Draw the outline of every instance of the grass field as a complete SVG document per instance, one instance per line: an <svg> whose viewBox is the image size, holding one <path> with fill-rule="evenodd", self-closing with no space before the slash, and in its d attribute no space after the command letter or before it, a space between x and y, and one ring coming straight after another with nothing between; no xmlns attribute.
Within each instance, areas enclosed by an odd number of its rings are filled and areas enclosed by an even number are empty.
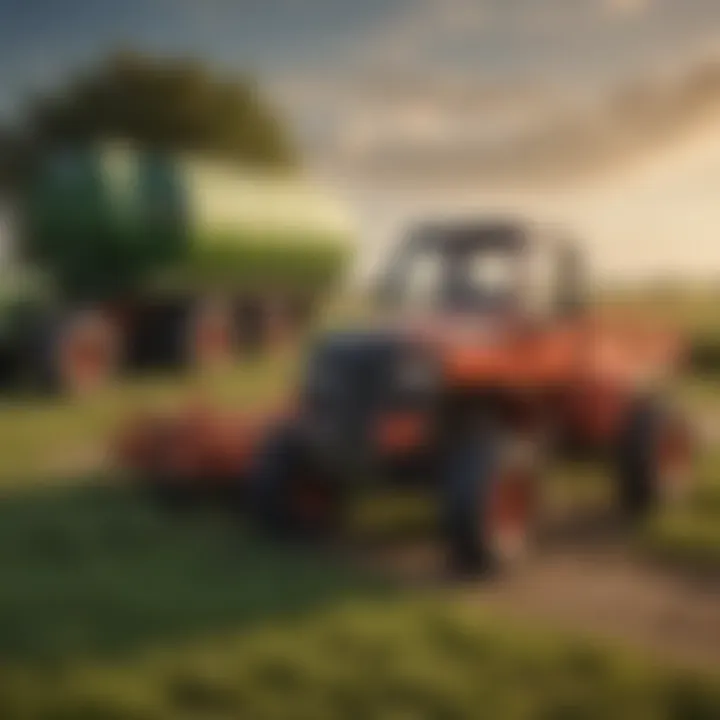
<svg viewBox="0 0 720 720"><path fill-rule="evenodd" d="M72 476L102 459L102 454L119 425L138 410L158 407L169 408L192 401L251 408L276 396L290 380L295 369L294 356L289 353L271 360L248 361L240 366L205 376L149 377L118 383L86 398L49 400L44 398L0 399L0 436L3 440L0 461L0 486L11 488L29 483L51 481L58 476Z"/></svg>
<svg viewBox="0 0 720 720"><path fill-rule="evenodd" d="M0 662L21 661L33 664L66 660L68 656L93 657L126 653L145 646L223 632L230 627L236 630L255 621L322 607L342 598L379 590L381 584L316 550L278 547L253 538L236 515L207 512L175 514L162 511L132 489L90 482L75 487L37 488L7 496L0 501Z"/></svg>
<svg viewBox="0 0 720 720"><path fill-rule="evenodd" d="M0 669L0 718L103 720L368 717L601 719L720 718L720 678L691 676L592 641L514 628L512 622L476 611L469 614L451 600L421 602L402 597L403 591L324 551L272 546L253 537L231 513L167 514L131 490L79 469L94 466L114 429L139 406L173 406L190 398L249 407L266 401L291 381L296 358L290 353L271 362L251 363L207 378L151 378L124 383L85 400L6 402L0 409ZM720 449L709 452L701 463L699 491L686 508L659 516L638 534L638 547L643 555L720 570L720 457ZM366 521L392 527L397 521L427 528L427 504L401 505L369 504ZM720 395L714 376L694 377L683 383L678 394L698 414L718 411ZM601 503L608 499L608 483L600 473L579 484L570 467L552 483L558 498L574 491Z"/></svg>
<svg viewBox="0 0 720 720"><path fill-rule="evenodd" d="M720 686L716 676L692 674L661 667L650 660L579 638L539 632L451 601L394 601L354 603L292 623L287 622L166 650L144 653L130 662L97 665L81 661L59 671L10 671L0 679L0 713L3 717L42 720L53 718L147 720L245 718L276 720L340 718L422 718L444 720L471 718L601 720L713 720L720 712Z"/></svg>
<svg viewBox="0 0 720 720"><path fill-rule="evenodd" d="M720 447L708 452L699 469L699 486L686 505L666 512L653 519L641 533L640 544L648 554L659 559L720 571Z"/></svg>

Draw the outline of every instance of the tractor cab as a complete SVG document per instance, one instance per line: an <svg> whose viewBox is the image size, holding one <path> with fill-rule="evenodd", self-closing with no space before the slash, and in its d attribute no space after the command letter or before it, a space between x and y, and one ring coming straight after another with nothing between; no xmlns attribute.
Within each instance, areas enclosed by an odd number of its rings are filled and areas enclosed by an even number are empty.
<svg viewBox="0 0 720 720"><path fill-rule="evenodd" d="M542 317L553 317L575 311L583 304L583 270L579 256L574 246L545 231L511 220L491 221L454 221L425 224L414 229L400 245L380 286L380 298L383 303L399 310L424 311L441 314L494 314Z"/></svg>

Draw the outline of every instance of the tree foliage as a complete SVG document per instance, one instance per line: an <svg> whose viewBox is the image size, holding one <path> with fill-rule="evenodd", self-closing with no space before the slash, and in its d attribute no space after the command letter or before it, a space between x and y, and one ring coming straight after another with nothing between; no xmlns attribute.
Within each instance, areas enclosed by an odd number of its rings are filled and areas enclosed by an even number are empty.
<svg viewBox="0 0 720 720"><path fill-rule="evenodd" d="M159 149L197 152L217 156L251 165L281 167L293 165L293 154L289 138L278 118L262 99L256 85L246 78L217 78L197 60L163 59L125 52L113 56L96 68L76 77L52 95L37 99L28 109L25 123L36 147L64 145L97 140L120 139Z"/></svg>

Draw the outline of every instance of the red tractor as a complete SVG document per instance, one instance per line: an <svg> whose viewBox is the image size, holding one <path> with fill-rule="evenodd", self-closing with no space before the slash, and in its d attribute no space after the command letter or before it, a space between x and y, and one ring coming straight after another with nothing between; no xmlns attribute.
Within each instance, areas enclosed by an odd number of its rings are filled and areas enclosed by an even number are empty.
<svg viewBox="0 0 720 720"><path fill-rule="evenodd" d="M429 483L436 493L443 534L454 566L470 570L503 566L522 557L531 544L544 471L550 457L574 452L604 459L611 465L622 509L633 517L645 514L664 500L686 492L692 475L692 438L686 423L665 403L658 390L677 368L684 350L675 336L624 319L607 320L588 309L587 282L578 248L523 223L501 220L423 225L402 244L379 288L383 311L373 327L325 333L312 346L293 411L253 433L253 446L235 466L233 477L245 484L249 509L258 526L269 533L293 537L324 536L339 529L354 489L368 483ZM237 443L246 431L236 426Z"/></svg>

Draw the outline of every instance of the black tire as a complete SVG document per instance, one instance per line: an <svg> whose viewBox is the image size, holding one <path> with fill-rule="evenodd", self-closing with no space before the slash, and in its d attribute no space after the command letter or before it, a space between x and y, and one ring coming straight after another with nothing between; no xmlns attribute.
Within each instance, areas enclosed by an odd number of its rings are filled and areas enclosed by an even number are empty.
<svg viewBox="0 0 720 720"><path fill-rule="evenodd" d="M537 468L531 460L520 458L509 441L499 434L486 430L471 435L454 443L447 453L441 470L443 527L451 570L462 573L472 573L504 570L519 563L530 549L537 511ZM502 545L498 524L492 515L499 490L506 491L508 474L514 467L518 470L525 504L524 519L518 523L518 553L510 553Z"/></svg>
<svg viewBox="0 0 720 720"><path fill-rule="evenodd" d="M263 534L277 539L326 540L336 535L343 525L343 503L339 486L329 477L318 472L307 459L296 433L292 427L281 427L270 435L257 455L248 480L248 500L251 516L257 529ZM321 503L309 513L307 506L300 501L304 493L312 493Z"/></svg>
<svg viewBox="0 0 720 720"><path fill-rule="evenodd" d="M683 498L691 484L693 444L690 429L682 418L666 409L657 399L643 398L635 403L629 413L619 439L616 465L621 507L624 513L632 519L642 517L660 506ZM687 448L686 477L670 477L662 456L662 445L670 432L683 434ZM678 475L682 468L671 468Z"/></svg>

